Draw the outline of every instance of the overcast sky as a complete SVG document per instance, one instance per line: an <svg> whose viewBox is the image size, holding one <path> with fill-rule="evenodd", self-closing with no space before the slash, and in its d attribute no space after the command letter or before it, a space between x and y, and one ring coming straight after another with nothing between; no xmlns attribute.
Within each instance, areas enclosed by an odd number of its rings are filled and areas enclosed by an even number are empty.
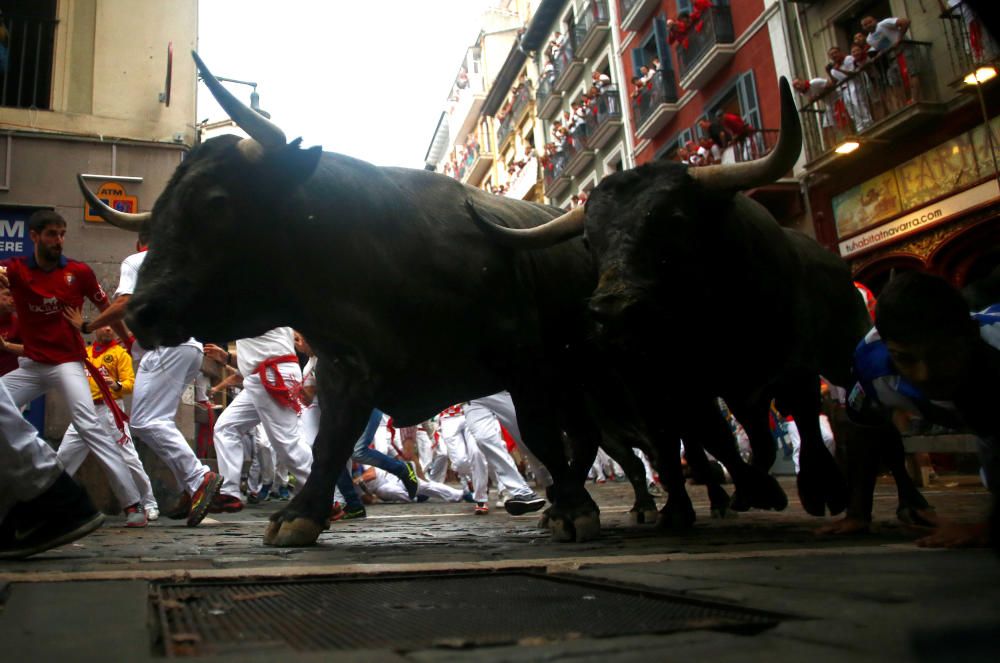
<svg viewBox="0 0 1000 663"><path fill-rule="evenodd" d="M494 4L493 0L289 0L276 3L259 0L201 0L199 14L199 53L215 75L256 82L261 104L290 139L301 136L305 146L322 145L324 150L347 154L377 164L420 168L439 117L466 50L477 39L484 9ZM198 120L226 118L203 84L198 85ZM250 87L226 84L238 98L249 104Z"/></svg>

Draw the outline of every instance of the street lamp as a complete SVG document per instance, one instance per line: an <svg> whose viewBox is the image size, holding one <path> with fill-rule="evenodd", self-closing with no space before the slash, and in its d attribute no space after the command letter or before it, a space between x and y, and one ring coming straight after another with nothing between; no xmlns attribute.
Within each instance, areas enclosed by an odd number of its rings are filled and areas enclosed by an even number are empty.
<svg viewBox="0 0 1000 663"><path fill-rule="evenodd" d="M984 96L982 90L984 84L997 76L997 69L991 65L985 65L978 68L964 77L963 80L966 85L975 88L979 102L982 115L984 122L984 131L986 132L987 142L992 158L994 169L994 175L1000 182L1000 169L997 158L996 147L994 143L993 134L985 104Z"/></svg>
<svg viewBox="0 0 1000 663"><path fill-rule="evenodd" d="M246 81L219 76L214 77L219 81L245 85L251 87L252 91L250 97L250 108L269 120L271 117L270 113L260 108L259 101L259 95L257 92L257 83L252 81ZM199 80L203 77L199 75Z"/></svg>

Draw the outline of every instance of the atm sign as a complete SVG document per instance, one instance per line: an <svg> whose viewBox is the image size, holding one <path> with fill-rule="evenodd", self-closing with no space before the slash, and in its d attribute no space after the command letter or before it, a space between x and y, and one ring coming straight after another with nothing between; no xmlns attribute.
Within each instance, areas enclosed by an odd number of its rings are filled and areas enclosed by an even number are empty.
<svg viewBox="0 0 1000 663"><path fill-rule="evenodd" d="M129 213L138 213L138 200L137 196L131 196L126 194L124 187L120 184L112 182L106 182L101 185L97 192L97 197L110 207L118 211ZM103 219L85 201L84 206L85 215L84 219L89 222L103 222Z"/></svg>

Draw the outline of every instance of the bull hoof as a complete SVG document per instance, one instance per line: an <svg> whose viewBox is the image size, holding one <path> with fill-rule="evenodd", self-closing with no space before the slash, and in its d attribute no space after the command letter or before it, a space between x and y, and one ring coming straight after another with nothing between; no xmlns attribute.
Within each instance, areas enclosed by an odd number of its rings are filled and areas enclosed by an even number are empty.
<svg viewBox="0 0 1000 663"><path fill-rule="evenodd" d="M733 494L730 500L729 509L730 512L745 512L749 511L751 507L743 497L741 493L737 490Z"/></svg>
<svg viewBox="0 0 1000 663"><path fill-rule="evenodd" d="M828 508L831 515L838 515L846 509L847 503L847 489L839 470L830 458L831 465L826 466L821 471L815 470L806 472L804 467L797 478L797 485L800 502L808 514L819 517L825 516Z"/></svg>
<svg viewBox="0 0 1000 663"><path fill-rule="evenodd" d="M596 506L591 503L577 506L571 509L563 509L554 505L547 511L548 527L554 540L560 542L582 542L592 540L598 537L600 533L600 523L599 512Z"/></svg>
<svg viewBox="0 0 1000 663"><path fill-rule="evenodd" d="M550 525L550 519L549 512L550 508L545 510L541 515L537 524L538 529L549 529Z"/></svg>
<svg viewBox="0 0 1000 663"><path fill-rule="evenodd" d="M573 524L575 531L575 542L581 543L598 539L600 537L601 529L599 514L595 512L583 514L573 519Z"/></svg>
<svg viewBox="0 0 1000 663"><path fill-rule="evenodd" d="M736 491L741 501L740 506L768 510L782 511L787 507L788 499L777 480L764 471L751 467L746 475L741 478L741 484ZM733 506L734 510L740 510Z"/></svg>
<svg viewBox="0 0 1000 663"><path fill-rule="evenodd" d="M276 545L275 541L282 523L275 521L269 521L263 537L263 541L265 545L270 546Z"/></svg>
<svg viewBox="0 0 1000 663"><path fill-rule="evenodd" d="M707 489L709 495L711 512L711 517L721 519L735 517L735 512L731 512L730 507L730 497L726 491L719 485L710 484Z"/></svg>
<svg viewBox="0 0 1000 663"><path fill-rule="evenodd" d="M684 530L692 528L696 520L695 512L689 499L684 500L676 499L669 499L667 503L660 511L658 515L657 526L663 529L672 530Z"/></svg>
<svg viewBox="0 0 1000 663"><path fill-rule="evenodd" d="M629 512L630 525L654 524L657 520L659 514L655 507L636 510L635 508Z"/></svg>
<svg viewBox="0 0 1000 663"><path fill-rule="evenodd" d="M265 544L278 547L298 547L314 545L323 531L324 527L307 518L300 517L290 521L281 523L276 532L272 532L272 527L280 524L275 522L270 523L264 539Z"/></svg>

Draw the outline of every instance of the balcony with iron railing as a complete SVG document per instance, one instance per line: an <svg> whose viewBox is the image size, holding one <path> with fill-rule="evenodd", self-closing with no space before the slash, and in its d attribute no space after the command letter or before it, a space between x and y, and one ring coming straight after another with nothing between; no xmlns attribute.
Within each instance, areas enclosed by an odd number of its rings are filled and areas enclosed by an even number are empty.
<svg viewBox="0 0 1000 663"><path fill-rule="evenodd" d="M6 34L6 39L0 40L0 106L33 109L50 109L55 33L59 21L52 19L43 19L20 16L16 14L0 14L0 25Z"/></svg>
<svg viewBox="0 0 1000 663"><path fill-rule="evenodd" d="M507 197L521 199L526 199L531 193L538 181L539 166L538 160L534 155L526 158L523 162L516 167L509 180L505 191L503 195Z"/></svg>
<svg viewBox="0 0 1000 663"><path fill-rule="evenodd" d="M580 38L578 44L578 51L581 57L589 58L595 54L604 43L610 32L610 21L607 0L589 0L582 9L577 22L577 32Z"/></svg>
<svg viewBox="0 0 1000 663"><path fill-rule="evenodd" d="M870 59L857 71L810 99L799 111L804 135L808 168L813 169L828 167L833 163L834 149L849 142L862 142L866 139L880 141L900 138L940 116L947 108L939 95L930 58L931 44L926 42L904 41L876 58Z"/></svg>
<svg viewBox="0 0 1000 663"><path fill-rule="evenodd" d="M691 26L686 34L676 46L677 61L681 87L686 90L703 88L732 58L737 50L734 44L734 30L730 7L726 5L718 6L713 5L704 11L696 24Z"/></svg>
<svg viewBox="0 0 1000 663"><path fill-rule="evenodd" d="M588 111L586 120L576 124L573 130L569 132L565 146L566 161L565 172L572 176L578 176L593 160L596 152L589 144L591 125L589 121L591 115Z"/></svg>
<svg viewBox="0 0 1000 663"><path fill-rule="evenodd" d="M646 21L661 4L660 0L621 0L621 25L623 30L630 31L636 31L640 29Z"/></svg>
<svg viewBox="0 0 1000 663"><path fill-rule="evenodd" d="M455 131L454 135L459 137L467 135L472 132L475 123L479 117L486 98L486 90L482 74L468 74L461 80L457 79L449 114L449 126L453 127Z"/></svg>
<svg viewBox="0 0 1000 663"><path fill-rule="evenodd" d="M636 135L641 139L650 138L660 131L679 111L677 88L673 72L669 70L662 70L654 73L653 77L631 100L631 106L636 125Z"/></svg>
<svg viewBox="0 0 1000 663"><path fill-rule="evenodd" d="M941 16L954 78L960 80L984 66L997 64L1000 59L1000 43L986 30L985 26L966 1L945 9Z"/></svg>
<svg viewBox="0 0 1000 663"><path fill-rule="evenodd" d="M488 135L481 137L477 135L471 139L467 146L467 153L464 167L460 167L458 179L464 183L476 185L484 178L494 163L495 155L491 147Z"/></svg>
<svg viewBox="0 0 1000 663"><path fill-rule="evenodd" d="M729 142L721 151L720 164L730 164L756 160L766 156L775 147L780 131L775 129L754 129L750 128L745 136L737 137Z"/></svg>
<svg viewBox="0 0 1000 663"><path fill-rule="evenodd" d="M504 116L497 131L497 140L502 149L506 141L511 135L514 129L522 119L532 100L532 86L531 81L525 80L519 86L513 95L508 112Z"/></svg>
<svg viewBox="0 0 1000 663"><path fill-rule="evenodd" d="M561 47L553 50L553 62L555 69L556 77L553 90L560 92L566 92L571 86L575 84L583 69L583 58L577 53L578 33L577 25L572 27L569 31Z"/></svg>
<svg viewBox="0 0 1000 663"><path fill-rule="evenodd" d="M589 130L588 145L595 150L601 149L617 132L622 125L622 107L619 92L616 86L611 85L603 88L596 99L592 104L596 103L596 112L588 113L588 120Z"/></svg>
<svg viewBox="0 0 1000 663"><path fill-rule="evenodd" d="M573 178L564 170L569 156L564 149L552 152L543 157L540 164L543 169L543 183L545 194L549 199L557 199L564 195Z"/></svg>
<svg viewBox="0 0 1000 663"><path fill-rule="evenodd" d="M552 120L559 111L562 105L563 98L563 94L554 90L554 86L556 75L554 71L542 74L540 78L536 99L536 112L539 117L546 120Z"/></svg>

